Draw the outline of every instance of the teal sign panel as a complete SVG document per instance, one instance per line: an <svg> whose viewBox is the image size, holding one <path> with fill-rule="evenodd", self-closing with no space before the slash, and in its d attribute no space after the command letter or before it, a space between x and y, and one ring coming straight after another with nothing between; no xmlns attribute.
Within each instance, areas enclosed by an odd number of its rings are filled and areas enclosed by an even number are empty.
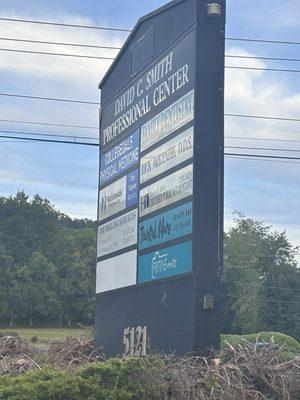
<svg viewBox="0 0 300 400"><path fill-rule="evenodd" d="M166 278L186 273L192 271L192 241L188 241L153 252L143 255L139 257L138 272L138 283L142 283Z"/></svg>
<svg viewBox="0 0 300 400"><path fill-rule="evenodd" d="M192 202L190 202L170 210L164 213L144 221L139 224L139 248L140 250L148 248L192 233Z"/></svg>

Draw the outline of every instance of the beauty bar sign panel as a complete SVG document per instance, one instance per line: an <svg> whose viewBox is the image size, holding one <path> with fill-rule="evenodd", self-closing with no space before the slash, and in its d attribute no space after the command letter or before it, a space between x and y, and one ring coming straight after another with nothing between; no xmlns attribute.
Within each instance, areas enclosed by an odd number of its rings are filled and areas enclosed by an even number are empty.
<svg viewBox="0 0 300 400"><path fill-rule="evenodd" d="M192 219L193 215L192 206L192 201L174 208L166 212L145 220L139 224L139 249L143 250L181 237L192 233Z"/></svg>

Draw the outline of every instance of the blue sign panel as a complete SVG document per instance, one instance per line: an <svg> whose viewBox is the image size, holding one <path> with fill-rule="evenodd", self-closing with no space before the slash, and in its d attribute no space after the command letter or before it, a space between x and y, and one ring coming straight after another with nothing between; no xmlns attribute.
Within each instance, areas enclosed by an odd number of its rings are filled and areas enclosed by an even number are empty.
<svg viewBox="0 0 300 400"><path fill-rule="evenodd" d="M181 206L177 207L155 217L149 219L139 224L139 250L143 249L169 241L192 233L192 202L190 202Z"/></svg>
<svg viewBox="0 0 300 400"><path fill-rule="evenodd" d="M142 283L161 279L189 272L192 270L192 241L182 243L153 252L147 254L139 257L138 272L138 283Z"/></svg>
<svg viewBox="0 0 300 400"><path fill-rule="evenodd" d="M131 167L137 163L139 159L139 130L130 135L125 139L108 151L101 156L100 169L100 185L104 184L108 182L122 173L126 171Z"/></svg>
<svg viewBox="0 0 300 400"><path fill-rule="evenodd" d="M134 205L138 202L138 176L139 178L138 170L134 170L134 171L127 175L126 178L126 207L130 207Z"/></svg>

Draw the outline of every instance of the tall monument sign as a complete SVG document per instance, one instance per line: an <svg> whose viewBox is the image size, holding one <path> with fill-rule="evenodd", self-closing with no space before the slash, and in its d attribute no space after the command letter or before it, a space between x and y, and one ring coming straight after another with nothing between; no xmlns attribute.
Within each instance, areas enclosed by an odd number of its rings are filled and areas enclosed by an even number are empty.
<svg viewBox="0 0 300 400"><path fill-rule="evenodd" d="M223 129L225 0L175 0L140 19L101 83L100 156L98 218L95 339L107 355L143 355L152 351L175 352L180 355L192 352L201 352L210 347L219 345L220 325L219 313L220 297L220 277L222 269L223 225Z"/></svg>

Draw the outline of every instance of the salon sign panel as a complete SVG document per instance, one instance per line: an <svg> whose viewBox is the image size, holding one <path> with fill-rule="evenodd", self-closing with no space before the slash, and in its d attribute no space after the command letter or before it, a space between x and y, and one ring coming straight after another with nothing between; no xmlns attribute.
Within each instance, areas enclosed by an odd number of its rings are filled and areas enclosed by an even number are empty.
<svg viewBox="0 0 300 400"><path fill-rule="evenodd" d="M123 288L191 273L193 264L192 260L193 246L192 240L193 228L194 145L195 65L195 32L193 31L179 41L157 61L142 72L120 93L104 106L101 113L99 192L98 222L97 269L97 294Z"/></svg>

